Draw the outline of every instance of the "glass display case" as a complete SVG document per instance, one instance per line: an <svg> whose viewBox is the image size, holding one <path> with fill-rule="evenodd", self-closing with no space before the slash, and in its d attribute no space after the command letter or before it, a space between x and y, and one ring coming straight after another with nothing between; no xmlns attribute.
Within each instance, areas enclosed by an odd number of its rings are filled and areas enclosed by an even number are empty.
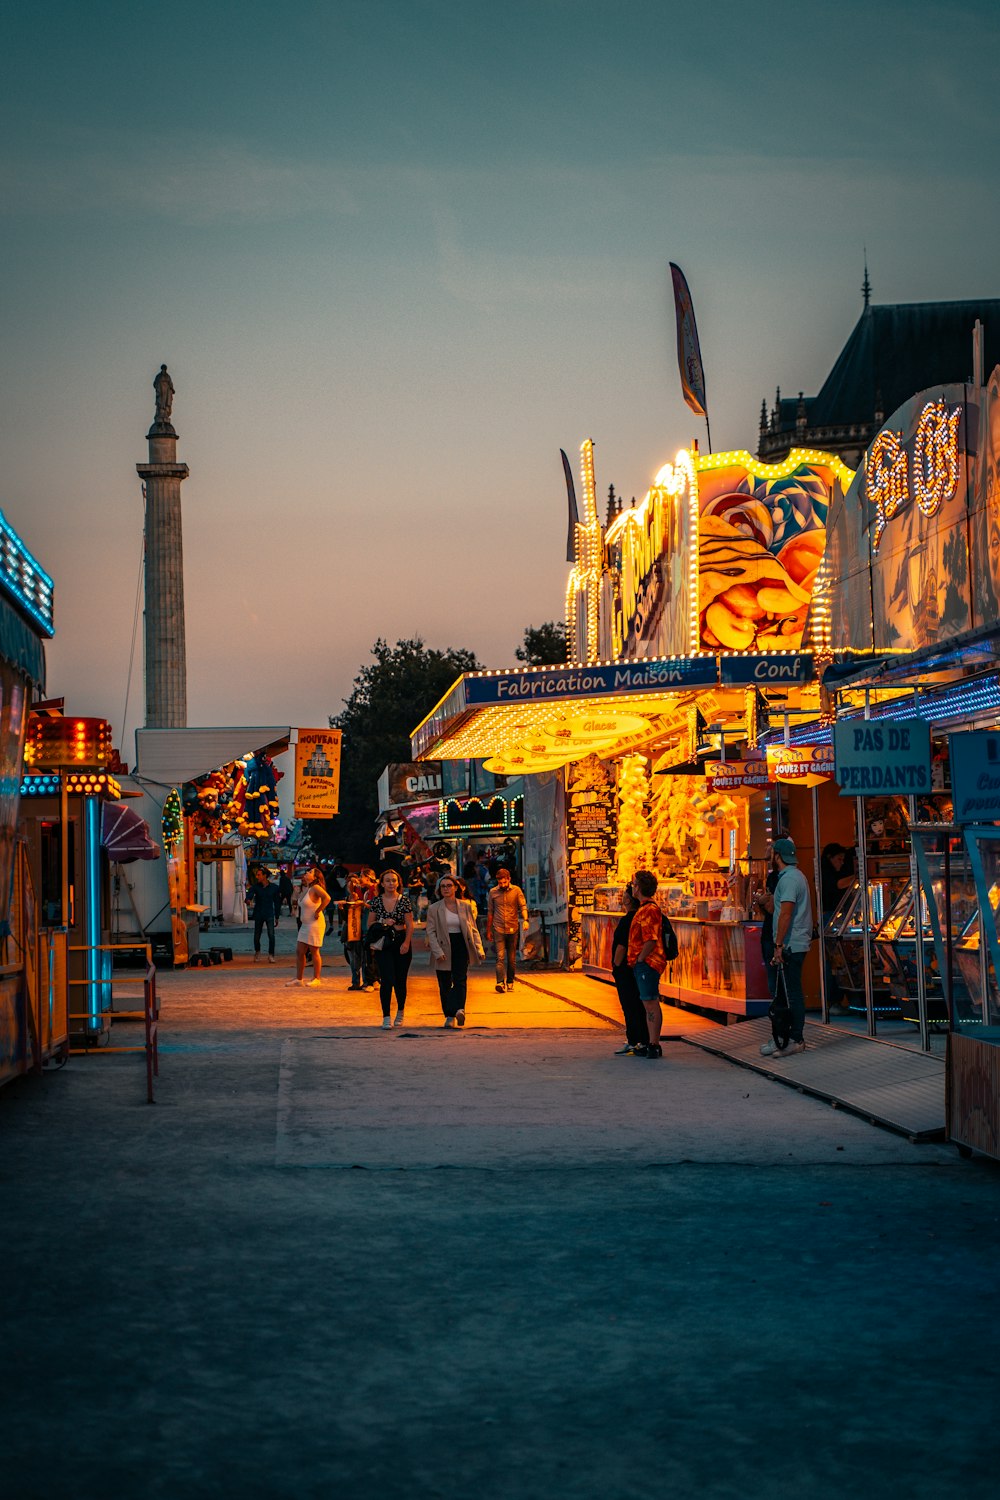
<svg viewBox="0 0 1000 1500"><path fill-rule="evenodd" d="M863 930L864 907L860 883L856 880L846 891L824 930L824 943L828 962L850 1009L862 1013L866 1011ZM886 920L903 884L900 876L875 876L867 881L869 928L872 938ZM899 1013L899 1001L891 992L882 953L873 941L871 947L873 980L875 989L874 1002L876 1014L891 1015Z"/></svg>
<svg viewBox="0 0 1000 1500"><path fill-rule="evenodd" d="M908 882L897 897L874 937L874 945L885 976L886 983L903 1019L919 1025L917 969L918 960L916 906L912 883ZM948 1014L933 942L933 935L926 898L922 896L921 903L924 980L928 1022L940 1029L947 1026Z"/></svg>

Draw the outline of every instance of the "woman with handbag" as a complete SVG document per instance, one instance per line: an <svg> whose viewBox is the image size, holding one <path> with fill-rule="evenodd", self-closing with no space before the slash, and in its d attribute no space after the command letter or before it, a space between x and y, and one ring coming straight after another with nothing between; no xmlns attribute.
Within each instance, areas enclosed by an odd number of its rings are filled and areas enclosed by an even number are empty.
<svg viewBox="0 0 1000 1500"><path fill-rule="evenodd" d="M371 923L368 934L370 945L376 956L380 980L380 996L383 1029L391 1029L393 1024L390 1013L392 996L395 991L397 1006L395 1026L402 1026L406 999L407 976L412 956L411 949L414 923L412 906L408 896L402 894L400 877L395 870L387 869L381 874L378 893L369 904Z"/></svg>
<svg viewBox="0 0 1000 1500"><path fill-rule="evenodd" d="M449 872L438 879L436 890L438 900L427 908L426 931L439 989L445 1028L464 1027L468 971L470 963L480 961L484 956L484 950L471 903L458 895L458 882Z"/></svg>

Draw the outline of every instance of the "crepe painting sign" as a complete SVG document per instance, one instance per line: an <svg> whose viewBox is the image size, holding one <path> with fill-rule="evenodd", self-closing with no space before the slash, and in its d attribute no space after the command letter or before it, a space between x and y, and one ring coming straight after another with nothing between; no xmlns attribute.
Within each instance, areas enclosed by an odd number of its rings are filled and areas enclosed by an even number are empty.
<svg viewBox="0 0 1000 1500"><path fill-rule="evenodd" d="M747 453L722 454L698 461L698 594L693 649L767 653L800 649L810 611L814 584L825 552L827 514L834 494L853 478L838 458L825 454L795 449L785 463L774 465L757 464Z"/></svg>

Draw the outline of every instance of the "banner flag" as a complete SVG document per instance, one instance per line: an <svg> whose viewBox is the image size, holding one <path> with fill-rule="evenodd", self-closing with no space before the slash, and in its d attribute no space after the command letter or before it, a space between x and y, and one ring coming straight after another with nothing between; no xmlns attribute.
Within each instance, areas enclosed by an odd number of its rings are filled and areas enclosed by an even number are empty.
<svg viewBox="0 0 1000 1500"><path fill-rule="evenodd" d="M295 754L294 814L296 818L313 819L330 819L339 811L340 762L341 758L341 731L330 729L298 729Z"/></svg>
<svg viewBox="0 0 1000 1500"><path fill-rule="evenodd" d="M678 364L684 398L689 407L698 415L707 419L707 404L704 373L695 318L691 296L684 274L677 265L671 262L670 266L673 288L676 318Z"/></svg>
<svg viewBox="0 0 1000 1500"><path fill-rule="evenodd" d="M576 561L576 541L575 537L576 527L579 523L579 515L572 470L567 456L564 450L560 450L567 490L568 508L568 523L566 561L572 563Z"/></svg>

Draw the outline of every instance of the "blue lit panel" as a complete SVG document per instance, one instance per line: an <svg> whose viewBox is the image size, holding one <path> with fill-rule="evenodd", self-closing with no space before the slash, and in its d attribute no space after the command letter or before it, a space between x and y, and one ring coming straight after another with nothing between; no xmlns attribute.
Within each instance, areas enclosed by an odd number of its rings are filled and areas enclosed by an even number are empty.
<svg viewBox="0 0 1000 1500"><path fill-rule="evenodd" d="M41 774L37 775L25 775L21 781L20 792L22 796L38 796L58 794L60 787L60 777L56 774Z"/></svg>
<svg viewBox="0 0 1000 1500"><path fill-rule="evenodd" d="M19 607L32 619L44 634L50 637L54 634L53 613L53 581L29 551L0 511L0 585Z"/></svg>

